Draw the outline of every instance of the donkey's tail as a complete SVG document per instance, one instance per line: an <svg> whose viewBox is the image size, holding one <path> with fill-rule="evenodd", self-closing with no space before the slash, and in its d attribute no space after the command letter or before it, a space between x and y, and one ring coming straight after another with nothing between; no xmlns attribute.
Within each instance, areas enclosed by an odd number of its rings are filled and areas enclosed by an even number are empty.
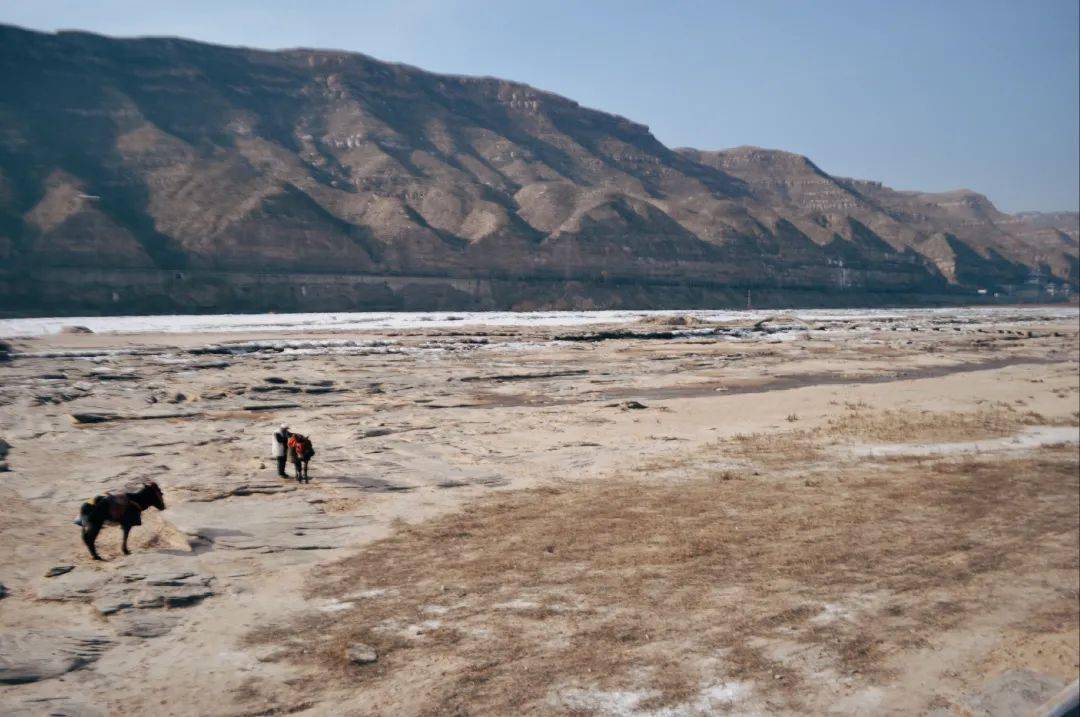
<svg viewBox="0 0 1080 717"><path fill-rule="evenodd" d="M74 524L81 526L89 525L88 519L100 497L100 495L82 504L79 513L79 517L73 521Z"/></svg>

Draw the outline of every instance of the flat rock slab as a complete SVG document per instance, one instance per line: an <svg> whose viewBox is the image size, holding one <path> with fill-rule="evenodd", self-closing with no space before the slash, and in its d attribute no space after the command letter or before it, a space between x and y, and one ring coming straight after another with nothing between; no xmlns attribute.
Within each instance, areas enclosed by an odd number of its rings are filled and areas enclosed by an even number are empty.
<svg viewBox="0 0 1080 717"><path fill-rule="evenodd" d="M46 714L50 717L107 717L108 713L105 707L101 707L65 697L46 697L44 698L28 698L15 702L6 704L0 701L0 712L7 717L41 717Z"/></svg>
<svg viewBox="0 0 1080 717"><path fill-rule="evenodd" d="M43 600L88 602L122 634L149 637L164 634L176 624L178 618L148 617L136 616L143 611L181 608L194 605L215 594L212 584L213 578L191 569L191 558L173 558L152 553L140 556L117 572L93 571L81 571L42 583L37 588L37 598Z"/></svg>
<svg viewBox="0 0 1080 717"><path fill-rule="evenodd" d="M262 645L254 649L252 653L256 660L260 662L278 662L291 656L300 654L308 645L298 639L288 639L281 643L277 643Z"/></svg>
<svg viewBox="0 0 1080 717"><path fill-rule="evenodd" d="M97 380L108 381L131 381L138 380L141 378L137 374L108 371L94 371L89 376Z"/></svg>
<svg viewBox="0 0 1080 717"><path fill-rule="evenodd" d="M63 575L38 584L36 588L37 599L55 601L88 601L93 598L109 579L109 575L100 571L82 570Z"/></svg>
<svg viewBox="0 0 1080 717"><path fill-rule="evenodd" d="M120 635L147 638L157 637L165 634L172 630L181 620L180 616L172 612L159 610L154 612L138 611L124 611L117 615L110 622Z"/></svg>
<svg viewBox="0 0 1080 717"><path fill-rule="evenodd" d="M564 370L541 372L486 375L461 377L460 381L465 382L480 382L484 381L501 382L507 382L544 379L552 378L582 376L589 373L589 369L572 369L568 370Z"/></svg>
<svg viewBox="0 0 1080 717"><path fill-rule="evenodd" d="M294 403L278 403L256 404L252 403L242 405L240 409L247 411L259 411L274 410L296 408L300 407L300 404Z"/></svg>
<svg viewBox="0 0 1080 717"><path fill-rule="evenodd" d="M63 575L74 570L74 565L59 565L51 568L45 573L45 577L55 577Z"/></svg>
<svg viewBox="0 0 1080 717"><path fill-rule="evenodd" d="M192 370L217 369L221 369L229 367L231 363L227 361L208 361L210 362L191 363L185 368Z"/></svg>
<svg viewBox="0 0 1080 717"><path fill-rule="evenodd" d="M130 585L120 585L112 584L105 586L98 597L92 601L93 606L105 617L124 610L141 609L173 608L193 605L214 594L213 590L209 587L210 578L192 578L192 583L175 586L154 586L141 583Z"/></svg>
<svg viewBox="0 0 1080 717"><path fill-rule="evenodd" d="M122 419L118 414L98 412L100 413L76 413L70 414L70 419L77 424L91 424L102 423Z"/></svg>
<svg viewBox="0 0 1080 717"><path fill-rule="evenodd" d="M212 545L214 550L238 550L258 553L334 549L347 544L349 535L365 522L354 517L327 515L304 499L262 501L256 510L239 510L235 502L224 500L198 503L192 502L181 504L170 510L172 523L187 535Z"/></svg>
<svg viewBox="0 0 1080 717"><path fill-rule="evenodd" d="M94 424L114 421L131 420L131 421L186 418L202 416L201 412L182 412L145 413L126 415L105 412L85 413L70 413L71 420L77 424Z"/></svg>
<svg viewBox="0 0 1080 717"><path fill-rule="evenodd" d="M0 684L19 684L35 682L56 677L94 662L112 643L111 639L99 633L84 631L66 631L46 629L29 629L20 631L7 631L0 635Z"/></svg>
<svg viewBox="0 0 1080 717"><path fill-rule="evenodd" d="M200 486L196 494L189 498L189 502L211 502L237 496L244 496L265 494L269 495L296 491L298 487L295 481L285 482L281 478L271 481L249 481L219 488L206 489Z"/></svg>
<svg viewBox="0 0 1080 717"><path fill-rule="evenodd" d="M1033 714L1038 707L1061 690L1064 685L1062 681L1051 676L1026 670L1008 670L988 683L978 693L968 696L964 701L964 706L970 710L969 714L981 716L1014 716L1019 717Z"/></svg>

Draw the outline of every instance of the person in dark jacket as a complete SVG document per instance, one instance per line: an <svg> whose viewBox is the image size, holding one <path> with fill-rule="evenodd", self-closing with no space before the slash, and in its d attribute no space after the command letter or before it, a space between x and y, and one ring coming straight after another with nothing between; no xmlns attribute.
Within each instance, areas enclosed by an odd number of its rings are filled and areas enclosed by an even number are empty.
<svg viewBox="0 0 1080 717"><path fill-rule="evenodd" d="M289 440L292 435L289 430L288 425L283 423L273 435L272 444L272 456L276 459L278 476L282 478L288 478L285 470L288 458L289 450L288 446Z"/></svg>

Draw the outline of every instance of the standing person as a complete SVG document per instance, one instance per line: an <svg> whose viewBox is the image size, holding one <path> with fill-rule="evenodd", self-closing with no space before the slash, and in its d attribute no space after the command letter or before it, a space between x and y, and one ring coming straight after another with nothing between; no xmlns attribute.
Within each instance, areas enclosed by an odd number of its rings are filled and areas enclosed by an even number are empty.
<svg viewBox="0 0 1080 717"><path fill-rule="evenodd" d="M288 477L285 471L289 450L289 441L292 435L289 431L288 425L283 423L280 426L278 431L273 434L272 445L272 454L277 462L277 466L278 476L282 478Z"/></svg>

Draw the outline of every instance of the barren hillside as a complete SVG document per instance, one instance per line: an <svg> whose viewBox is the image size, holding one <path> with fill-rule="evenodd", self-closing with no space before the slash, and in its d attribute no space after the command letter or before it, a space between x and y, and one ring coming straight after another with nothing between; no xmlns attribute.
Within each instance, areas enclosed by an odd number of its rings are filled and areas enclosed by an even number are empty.
<svg viewBox="0 0 1080 717"><path fill-rule="evenodd" d="M300 49L275 52L223 47L170 38L119 40L78 32L47 34L0 26L0 272L0 313L240 310L742 305L749 289L760 304L850 304L955 301L982 287L1008 292L1038 274L1049 284L1077 284L1076 233L1057 235L1071 220L1006 216L975 193L932 195L895 192L874 183L835 179L799 155L745 148L722 152L672 151L639 124L524 85L497 79L438 75L352 53Z"/></svg>

